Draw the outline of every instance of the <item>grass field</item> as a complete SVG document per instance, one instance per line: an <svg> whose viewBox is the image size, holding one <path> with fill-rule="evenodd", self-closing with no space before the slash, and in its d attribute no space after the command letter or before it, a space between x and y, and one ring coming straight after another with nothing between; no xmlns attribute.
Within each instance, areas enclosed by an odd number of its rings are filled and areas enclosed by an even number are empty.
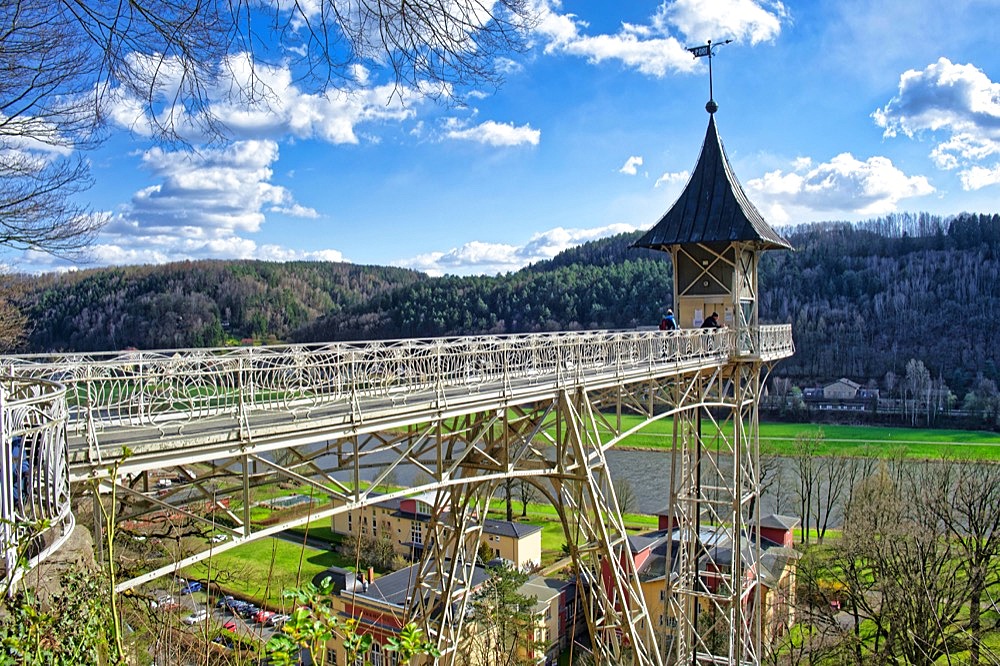
<svg viewBox="0 0 1000 666"><path fill-rule="evenodd" d="M800 423L760 423L761 453L766 455L793 456L796 446L796 438L801 435L813 436L822 432L822 438L818 450L819 455L856 456L881 455L899 455L911 459L935 459L952 458L966 460L1000 461L1000 434L986 431L945 430L941 429L915 429L900 427L878 427ZM618 448L653 449L669 449L672 444L671 438L673 425L671 420L663 419L652 423L624 441ZM640 416L623 416L623 428L628 429L640 425L643 420Z"/></svg>
<svg viewBox="0 0 1000 666"><path fill-rule="evenodd" d="M280 539L271 538L253 541L213 557L210 562L198 563L185 569L182 574L191 579L204 579L210 576L227 592L278 609L282 608L282 591L303 585L331 565L342 565L341 558L334 552L318 550Z"/></svg>

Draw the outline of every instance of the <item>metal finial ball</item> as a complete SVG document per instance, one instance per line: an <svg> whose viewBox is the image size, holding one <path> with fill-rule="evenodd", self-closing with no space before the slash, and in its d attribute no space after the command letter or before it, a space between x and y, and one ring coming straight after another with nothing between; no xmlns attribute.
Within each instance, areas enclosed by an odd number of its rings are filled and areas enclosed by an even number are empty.
<svg viewBox="0 0 1000 666"><path fill-rule="evenodd" d="M714 100L710 99L706 104L706 110L709 114L713 114L719 109L718 104Z"/></svg>

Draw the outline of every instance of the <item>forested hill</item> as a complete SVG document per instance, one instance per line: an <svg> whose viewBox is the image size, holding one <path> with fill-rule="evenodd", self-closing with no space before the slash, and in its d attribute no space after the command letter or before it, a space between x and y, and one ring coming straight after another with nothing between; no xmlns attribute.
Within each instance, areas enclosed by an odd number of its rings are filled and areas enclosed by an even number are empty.
<svg viewBox="0 0 1000 666"><path fill-rule="evenodd" d="M23 302L34 325L29 342L31 350L147 348L221 344L234 339L313 341L653 326L672 295L671 266L667 254L628 248L639 234L627 234L589 243L514 273L495 277L431 278L399 269L316 263L196 262L157 267L96 270L30 281ZM796 251L766 251L760 267L762 322L793 323L797 354L777 365L776 373L803 387L845 376L863 384L873 380L882 386L888 372L904 378L910 359L921 361L931 377L961 397L976 383L977 373L997 382L1000 358L1000 215L962 215L952 218L900 215L859 224L825 223L785 231Z"/></svg>
<svg viewBox="0 0 1000 666"><path fill-rule="evenodd" d="M944 383L961 398L981 374L997 382L1000 357L1000 215L963 215L947 219L926 215L899 215L858 224L828 223L809 225L786 232L795 250L765 252L760 266L761 318L764 323L792 323L798 352L774 371L802 387L846 377L863 384L874 381L881 385L890 371L902 380L909 360L922 361L932 380ZM321 319L297 332L298 339L313 340L450 335L478 332L509 332L630 327L655 324L672 295L672 268L666 254L628 248L641 235L637 232L592 242L513 274L491 278L450 278L422 281L384 295L349 312Z"/></svg>
<svg viewBox="0 0 1000 666"><path fill-rule="evenodd" d="M292 332L324 314L333 314L370 300L383 292L428 279L424 274L404 269L325 262L196 261L154 266L108 268L23 279L21 305L29 320L28 351L95 351L127 348L156 349L198 346L218 346L251 338L258 342L287 340Z"/></svg>

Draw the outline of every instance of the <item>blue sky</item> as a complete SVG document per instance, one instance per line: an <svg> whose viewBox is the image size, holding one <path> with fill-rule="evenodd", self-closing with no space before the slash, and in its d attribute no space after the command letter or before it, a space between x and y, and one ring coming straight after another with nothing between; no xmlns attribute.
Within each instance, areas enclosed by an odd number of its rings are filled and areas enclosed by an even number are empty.
<svg viewBox="0 0 1000 666"><path fill-rule="evenodd" d="M279 98L269 111L250 113L219 101L215 112L230 125L228 142L185 149L155 145L140 129L134 106L122 101L108 142L89 154L96 184L82 200L109 221L84 264L33 253L3 257L12 270L35 272L106 265L160 263L188 259L328 260L410 267L432 274L493 274L511 271L593 238L652 226L678 196L698 155L708 119L707 59L695 59L684 48L730 38L713 59L716 119L729 157L749 196L775 228L824 220L865 219L893 212L997 212L1000 187L1000 65L995 36L1000 10L997 0L793 0L783 3L748 0L578 1L535 0L541 17L528 50L505 63L506 79L500 90L469 91L465 107L435 103L409 91L391 100L384 71L358 67L351 93L319 95L297 87L293 76L278 67L265 70Z"/></svg>

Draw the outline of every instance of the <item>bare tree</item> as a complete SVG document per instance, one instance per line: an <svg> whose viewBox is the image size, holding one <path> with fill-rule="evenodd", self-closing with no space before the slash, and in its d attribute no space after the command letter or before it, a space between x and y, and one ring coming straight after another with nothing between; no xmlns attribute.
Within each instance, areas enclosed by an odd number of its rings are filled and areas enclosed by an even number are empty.
<svg viewBox="0 0 1000 666"><path fill-rule="evenodd" d="M985 631L982 622L982 601L987 589L1000 583L1000 481L993 466L976 463L945 462L941 465L936 493L932 495L933 501L928 505L933 515L943 523L961 552L965 578L968 582L968 630L970 639L969 664L975 666L979 663Z"/></svg>
<svg viewBox="0 0 1000 666"><path fill-rule="evenodd" d="M919 666L928 666L950 651L964 631L959 621L967 596L968 580L964 573L958 545L932 508L941 504L947 487L934 463L908 466L899 475L891 475L883 466L876 474L860 483L846 509L843 539L835 546L833 559L824 563L823 576L838 583L853 621L855 663L868 663L865 657L873 655L882 660L875 663L892 663L893 658Z"/></svg>
<svg viewBox="0 0 1000 666"><path fill-rule="evenodd" d="M16 283L0 285L0 352L8 351L17 347L24 337L27 320L25 316L16 306L13 302L17 295L18 287Z"/></svg>
<svg viewBox="0 0 1000 666"><path fill-rule="evenodd" d="M759 461L759 499L771 495L774 499L774 511L781 514L787 492L781 457L761 454ZM749 514L753 515L757 499L755 496L748 506Z"/></svg>
<svg viewBox="0 0 1000 666"><path fill-rule="evenodd" d="M619 510L622 515L635 512L638 508L638 497L627 478L621 477L613 480L613 487L618 504Z"/></svg>
<svg viewBox="0 0 1000 666"><path fill-rule="evenodd" d="M928 400L928 392L931 382L930 374L922 361L911 359L906 366L906 376L905 385L907 394L911 397L912 403L904 400L904 405L909 405L911 425L916 425L917 419L920 409Z"/></svg>
<svg viewBox="0 0 1000 666"><path fill-rule="evenodd" d="M46 3L39 0L21 0L0 5L0 125L0 247L37 250L67 256L88 245L104 222L73 201L73 196L90 186L88 167L76 151L94 146L100 115L91 98L94 83L88 73L99 69L100 61L82 38L67 9L60 3Z"/></svg>
<svg viewBox="0 0 1000 666"><path fill-rule="evenodd" d="M517 481L518 492L522 507L521 518L527 517L527 508L529 503L535 501L540 496L534 485L527 480L522 478Z"/></svg>
<svg viewBox="0 0 1000 666"><path fill-rule="evenodd" d="M26 60L19 80L3 77L11 83L4 95L7 101L16 100L27 118L56 107L55 94L87 92L92 112L69 115L78 121L102 120L110 102L126 98L133 101L153 130L170 137L195 128L212 136L221 129L210 109L221 87L231 100L245 105L268 104L274 95L258 69L272 62L288 63L297 83L311 90L343 89L355 80L357 65L388 71L399 96L407 88L432 97L459 98L467 88L500 85L504 69L501 57L522 49L536 16L528 0L455 0L451 2L382 0L273 3L271 8L244 0L148 0L130 3L18 0L0 10L4 25L0 53L11 53L11 45L25 46L12 56ZM47 70L60 69L60 74L44 74L36 81L29 74L36 65L24 55L43 54Z"/></svg>
<svg viewBox="0 0 1000 666"><path fill-rule="evenodd" d="M88 165L79 151L98 145L109 117L157 139L186 143L224 138L226 130L212 110L219 101L246 108L264 109L279 98L260 71L276 62L288 67L299 87L320 93L354 87L359 67L386 72L400 101L417 96L460 100L465 91L500 85L504 69L503 56L521 50L535 18L530 0L452 0L444 3L433 0L327 0L257 3L246 0L144 0L140 2L57 0L7 0L0 9L0 248L35 250L70 257L89 246L108 218L90 213L73 198L91 185Z"/></svg>
<svg viewBox="0 0 1000 666"><path fill-rule="evenodd" d="M816 487L813 494L814 498L813 512L818 542L822 544L831 519L840 508L848 478L847 473L850 465L849 458L825 456L819 458L816 467Z"/></svg>
<svg viewBox="0 0 1000 666"><path fill-rule="evenodd" d="M814 497L818 492L818 467L816 461L820 444L824 436L822 430L811 433L801 433L796 436L794 455L798 472L798 486L797 493L802 523L802 535L800 541L809 544L812 512Z"/></svg>

